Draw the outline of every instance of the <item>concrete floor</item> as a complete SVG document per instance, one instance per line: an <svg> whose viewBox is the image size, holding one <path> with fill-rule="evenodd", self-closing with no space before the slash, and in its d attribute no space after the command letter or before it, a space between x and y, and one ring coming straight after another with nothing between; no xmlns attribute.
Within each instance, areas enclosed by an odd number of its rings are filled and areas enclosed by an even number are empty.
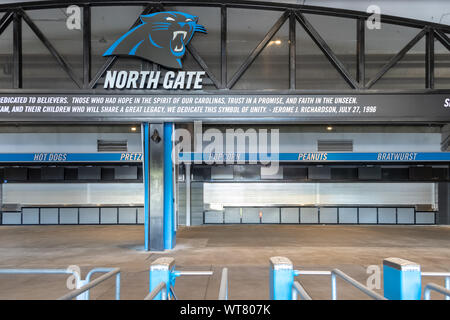
<svg viewBox="0 0 450 320"><path fill-rule="evenodd" d="M274 256L285 256L291 259L297 269L310 270L330 270L337 267L364 284L369 276L366 272L368 265L381 265L384 257L399 257L419 263L424 271L450 271L450 226L348 226L264 225L237 225L215 226L210 225L179 229L177 233L177 245L175 249L165 253L149 253L141 250L144 234L143 226L48 226L0 227L0 268L66 268L70 265L80 266L83 276L94 267L120 267L122 271L122 299L143 299L148 292L148 270L151 262L162 255L175 257L178 270L214 270L214 275L210 277L179 277L175 289L179 299L216 299L218 294L221 268L229 267L229 299L268 299L269 257ZM66 275L0 275L0 299L54 299L68 292ZM302 276L299 280L314 299L330 299L330 279L326 276ZM91 291L92 299L114 299L114 280L109 280ZM365 299L364 295L342 281L338 281L338 299ZM443 279L428 279L423 282L432 281L443 285ZM382 294L382 288L378 292Z"/></svg>

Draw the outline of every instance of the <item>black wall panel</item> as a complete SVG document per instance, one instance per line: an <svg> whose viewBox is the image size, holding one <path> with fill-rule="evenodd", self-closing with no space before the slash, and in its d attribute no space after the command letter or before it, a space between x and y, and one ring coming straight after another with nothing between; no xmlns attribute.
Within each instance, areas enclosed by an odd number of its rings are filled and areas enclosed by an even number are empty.
<svg viewBox="0 0 450 320"><path fill-rule="evenodd" d="M353 180L358 179L358 172L357 168L331 168L331 179L336 180Z"/></svg>
<svg viewBox="0 0 450 320"><path fill-rule="evenodd" d="M39 182L43 179L42 178L41 168L28 168L28 180L32 182Z"/></svg>
<svg viewBox="0 0 450 320"><path fill-rule="evenodd" d="M114 179L119 180L136 180L137 178L137 167L133 166L131 167L115 167L114 170Z"/></svg>
<svg viewBox="0 0 450 320"><path fill-rule="evenodd" d="M211 167L201 166L194 166L192 169L193 180L202 181L207 181L211 180Z"/></svg>
<svg viewBox="0 0 450 320"><path fill-rule="evenodd" d="M449 178L449 173L448 168L432 168L432 179L435 180L448 180Z"/></svg>
<svg viewBox="0 0 450 320"><path fill-rule="evenodd" d="M26 181L28 177L27 172L28 171L27 168L5 168L5 180L12 181Z"/></svg>
<svg viewBox="0 0 450 320"><path fill-rule="evenodd" d="M431 180L433 175L433 171L431 167L410 167L409 170L409 178L412 180Z"/></svg>
<svg viewBox="0 0 450 320"><path fill-rule="evenodd" d="M104 181L113 181L114 179L114 172L115 168L101 168L101 180Z"/></svg>
<svg viewBox="0 0 450 320"><path fill-rule="evenodd" d="M329 167L309 167L308 170L308 178L310 179L317 180L326 179L324 180L331 179L331 168Z"/></svg>
<svg viewBox="0 0 450 320"><path fill-rule="evenodd" d="M306 180L308 177L308 168L304 167L290 166L285 166L283 169L283 178L286 180Z"/></svg>
<svg viewBox="0 0 450 320"><path fill-rule="evenodd" d="M65 168L64 171L64 179L67 180L71 181L72 180L77 180L78 178L78 168Z"/></svg>
<svg viewBox="0 0 450 320"><path fill-rule="evenodd" d="M358 168L358 178L361 180L380 180L382 177L382 172L380 167L362 167Z"/></svg>
<svg viewBox="0 0 450 320"><path fill-rule="evenodd" d="M44 167L42 168L41 169L41 179L44 180L60 180L60 181L64 179L64 168L62 167Z"/></svg>
<svg viewBox="0 0 450 320"><path fill-rule="evenodd" d="M233 174L235 180L260 180L261 178L261 167L258 165L235 165L233 169L234 170Z"/></svg>
<svg viewBox="0 0 450 320"><path fill-rule="evenodd" d="M99 167L79 167L78 170L78 179L81 180L101 180L101 168Z"/></svg>
<svg viewBox="0 0 450 320"><path fill-rule="evenodd" d="M383 179L390 180L409 180L409 168L382 168L382 175Z"/></svg>

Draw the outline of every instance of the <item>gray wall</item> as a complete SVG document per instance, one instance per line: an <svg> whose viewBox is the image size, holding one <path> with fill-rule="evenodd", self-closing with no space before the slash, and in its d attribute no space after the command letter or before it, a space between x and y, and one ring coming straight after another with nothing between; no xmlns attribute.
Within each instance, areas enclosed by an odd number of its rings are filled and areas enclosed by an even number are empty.
<svg viewBox="0 0 450 320"><path fill-rule="evenodd" d="M435 183L204 183L204 197L205 205L215 204L240 206L292 205L414 205L418 204L429 205L437 208Z"/></svg>
<svg viewBox="0 0 450 320"><path fill-rule="evenodd" d="M200 182L192 182L191 185L191 225L199 225L203 224L203 219L204 201L203 196L204 198L203 188L204 190L204 183Z"/></svg>
<svg viewBox="0 0 450 320"><path fill-rule="evenodd" d="M0 133L0 148L1 152L6 153L58 152L77 153L93 153L97 152L97 140L128 140L128 152L141 152L141 137L140 133Z"/></svg>
<svg viewBox="0 0 450 320"><path fill-rule="evenodd" d="M3 184L3 204L41 205L94 205L98 204L125 205L143 205L144 201L144 187L143 183L80 183L71 184L67 183L62 184L56 183L23 183L19 184Z"/></svg>

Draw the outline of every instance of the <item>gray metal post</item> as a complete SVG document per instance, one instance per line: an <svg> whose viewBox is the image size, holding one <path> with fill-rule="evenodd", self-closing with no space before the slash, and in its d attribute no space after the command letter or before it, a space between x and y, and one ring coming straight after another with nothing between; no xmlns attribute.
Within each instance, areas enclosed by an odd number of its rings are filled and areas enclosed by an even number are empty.
<svg viewBox="0 0 450 320"><path fill-rule="evenodd" d="M153 251L164 251L164 142L164 132L163 123L157 124L149 124L149 157L148 161L149 171L149 195L148 193L149 201L149 249Z"/></svg>
<svg viewBox="0 0 450 320"><path fill-rule="evenodd" d="M186 193L186 226L191 226L191 169L191 165L189 164L185 164L185 173Z"/></svg>
<svg viewBox="0 0 450 320"><path fill-rule="evenodd" d="M450 183L446 182L443 182L438 184L438 215L437 224L442 224L446 225L450 224Z"/></svg>
<svg viewBox="0 0 450 320"><path fill-rule="evenodd" d="M2 223L2 212L3 196L3 183L0 182L0 226Z"/></svg>

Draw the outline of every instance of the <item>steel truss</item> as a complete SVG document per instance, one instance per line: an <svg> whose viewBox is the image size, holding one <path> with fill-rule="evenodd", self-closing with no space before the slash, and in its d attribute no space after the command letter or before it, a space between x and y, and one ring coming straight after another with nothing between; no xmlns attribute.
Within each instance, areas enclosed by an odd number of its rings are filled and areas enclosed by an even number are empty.
<svg viewBox="0 0 450 320"><path fill-rule="evenodd" d="M216 77L191 42L186 49L206 73L210 81L217 91L225 91L233 88L282 26L287 20L289 28L289 88L288 93L300 89L296 85L296 25L299 23L350 87L361 92L367 91L404 57L410 49L425 37L426 41L425 62L425 79L424 88L426 92L434 92L435 58L434 39L438 40L446 48L450 51L450 38L445 34L450 32L450 26L400 17L381 15L381 23L386 23L419 29L417 35L383 66L370 81L365 82L365 23L370 14L364 12L300 5L250 1L179 1L139 1L135 0L121 1L92 0L88 1L77 0L69 1L60 0L0 5L0 12L4 12L0 22L0 35L12 22L13 26L13 89L22 89L22 22L26 23L76 85L81 89L95 89L101 78L114 64L118 58L114 56L108 58L100 69L93 74L91 59L91 6L127 6L144 5L143 15L159 11L164 11L166 6L195 6L218 7L221 11L221 60L220 77ZM77 74L28 15L25 11L40 9L60 8L78 4L83 9L83 75ZM229 80L227 76L227 8L236 8L279 11L281 15L258 44L246 58ZM319 33L306 18L304 14L315 14L355 19L355 32L357 37L356 50L356 78L353 76ZM159 65L143 62L147 67L152 66L153 70L159 69ZM131 28L137 25L140 21L138 16Z"/></svg>

